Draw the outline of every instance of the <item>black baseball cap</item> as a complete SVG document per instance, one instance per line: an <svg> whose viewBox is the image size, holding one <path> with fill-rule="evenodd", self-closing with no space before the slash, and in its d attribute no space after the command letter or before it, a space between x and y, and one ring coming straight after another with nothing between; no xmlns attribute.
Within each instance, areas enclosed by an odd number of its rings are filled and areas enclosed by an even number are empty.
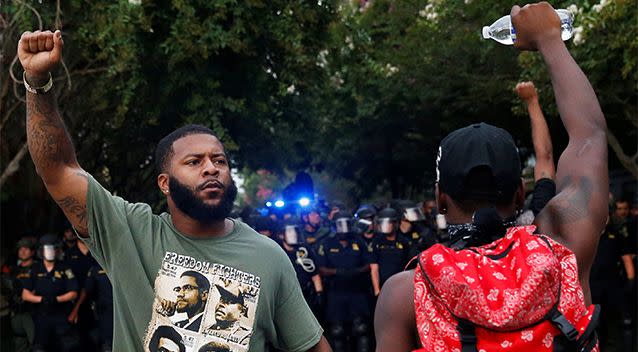
<svg viewBox="0 0 638 352"><path fill-rule="evenodd" d="M454 131L444 138L440 145L437 158L437 180L440 190L448 194L455 200L483 200L495 202L501 202L510 200L520 183L521 171L521 165L518 150L511 135L503 129L484 123L477 123ZM474 169L480 167L487 168L493 177L478 188L468 176Z"/></svg>

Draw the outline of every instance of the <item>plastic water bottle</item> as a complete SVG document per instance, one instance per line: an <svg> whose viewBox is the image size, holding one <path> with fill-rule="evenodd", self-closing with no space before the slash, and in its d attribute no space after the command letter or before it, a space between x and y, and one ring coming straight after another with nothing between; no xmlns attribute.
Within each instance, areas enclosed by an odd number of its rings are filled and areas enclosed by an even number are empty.
<svg viewBox="0 0 638 352"><path fill-rule="evenodd" d="M515 29L511 24L511 17L508 15L502 17L489 26L484 26L482 30L483 39L488 39L490 38L502 44L509 45L513 45L513 43L516 39L516 34ZM561 37L563 41L569 40L573 34L573 15L569 10L563 9L557 9L556 11L559 16L561 24Z"/></svg>

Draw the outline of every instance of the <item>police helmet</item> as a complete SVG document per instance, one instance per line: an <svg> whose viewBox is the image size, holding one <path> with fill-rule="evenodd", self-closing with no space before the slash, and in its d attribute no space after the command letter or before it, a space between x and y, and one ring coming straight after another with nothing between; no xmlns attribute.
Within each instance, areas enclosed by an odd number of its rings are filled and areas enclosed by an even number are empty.
<svg viewBox="0 0 638 352"><path fill-rule="evenodd" d="M266 216L256 216L251 219L254 226L255 231L259 232L262 231L269 231L272 233L274 233L276 229L276 225L275 223L270 217Z"/></svg>
<svg viewBox="0 0 638 352"><path fill-rule="evenodd" d="M36 243L33 239L25 238L21 238L16 244L16 249L18 249L24 247L28 248L35 251Z"/></svg>
<svg viewBox="0 0 638 352"><path fill-rule="evenodd" d="M377 217L378 221L382 219L388 219L391 221L398 221L399 219L399 212L393 208L389 207L378 212Z"/></svg>
<svg viewBox="0 0 638 352"><path fill-rule="evenodd" d="M359 219L367 219L374 218L376 214L376 210L375 207L369 204L362 204L358 209L355 214L355 217Z"/></svg>
<svg viewBox="0 0 638 352"><path fill-rule="evenodd" d="M61 240L57 235L48 233L39 238L39 246L50 245L57 246L61 246Z"/></svg>

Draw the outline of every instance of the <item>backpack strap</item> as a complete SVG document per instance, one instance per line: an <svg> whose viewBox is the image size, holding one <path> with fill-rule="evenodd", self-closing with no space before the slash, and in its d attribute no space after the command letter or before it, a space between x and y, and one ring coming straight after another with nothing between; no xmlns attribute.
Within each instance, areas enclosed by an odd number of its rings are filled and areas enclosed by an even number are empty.
<svg viewBox="0 0 638 352"><path fill-rule="evenodd" d="M558 303L556 303L547 314L544 319L550 320L554 326L558 328L569 341L575 341L578 337L578 331L557 308Z"/></svg>
<svg viewBox="0 0 638 352"><path fill-rule="evenodd" d="M595 330L597 328L600 316L600 305L594 305L594 309L589 323L588 323L587 327L583 333L577 341L579 347L579 351L588 352L592 351L598 342L598 338Z"/></svg>
<svg viewBox="0 0 638 352"><path fill-rule="evenodd" d="M457 330L459 334L461 345L462 343L462 348L461 352L478 352L477 345L477 338L475 332L475 325L471 322L467 320L456 317L457 323Z"/></svg>

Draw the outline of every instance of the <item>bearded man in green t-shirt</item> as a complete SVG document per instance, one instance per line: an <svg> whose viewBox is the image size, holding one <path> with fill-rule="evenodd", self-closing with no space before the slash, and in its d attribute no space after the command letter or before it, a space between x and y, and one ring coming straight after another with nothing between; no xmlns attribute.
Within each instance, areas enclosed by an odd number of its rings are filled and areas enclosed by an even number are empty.
<svg viewBox="0 0 638 352"><path fill-rule="evenodd" d="M147 204L133 204L111 194L78 165L73 145L58 111L50 72L61 60L63 42L60 31L23 33L18 46L18 56L23 67L27 106L27 137L29 150L37 170L49 191L101 266L105 268L113 285L114 311L114 351L148 351L158 330L170 328L175 331L174 343L189 352L223 344L229 351L264 351L269 346L286 351L331 351L322 329L306 304L296 279L295 271L283 250L274 242L258 234L242 222L228 218L236 193L224 147L211 130L203 126L191 125L180 128L163 138L157 146L156 161L159 173L157 181L160 190L166 196L169 212L155 215ZM222 290L211 290L215 286L242 293L244 313L236 325L243 328L229 331L222 336L209 326L219 326L217 308L224 299Z"/></svg>

